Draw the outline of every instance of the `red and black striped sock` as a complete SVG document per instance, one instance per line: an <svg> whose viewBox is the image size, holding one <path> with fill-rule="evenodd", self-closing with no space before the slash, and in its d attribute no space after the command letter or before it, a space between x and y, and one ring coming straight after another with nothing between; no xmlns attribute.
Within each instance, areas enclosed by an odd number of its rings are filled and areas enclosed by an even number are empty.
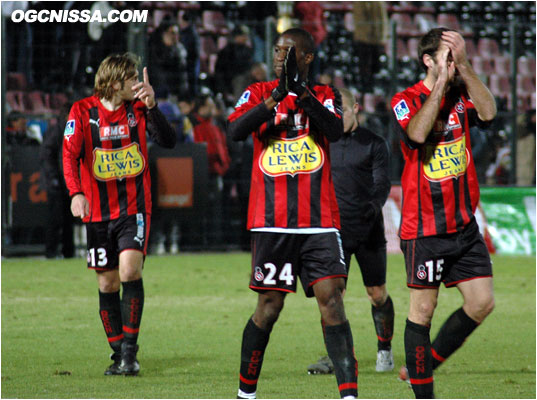
<svg viewBox="0 0 537 400"><path fill-rule="evenodd" d="M328 354L334 365L334 369L341 397L350 396L358 397L358 391L357 379L358 375L358 364L354 354L353 338L349 322L345 321L343 324L332 326L324 325L325 335L325 341Z"/></svg>
<svg viewBox="0 0 537 400"><path fill-rule="evenodd" d="M110 293L104 293L99 290L99 313L109 344L114 352L119 353L121 350L121 343L123 339L122 323L120 299L119 291Z"/></svg>
<svg viewBox="0 0 537 400"><path fill-rule="evenodd" d="M122 321L123 325L122 328L125 342L132 344L136 344L139 332L143 308L144 302L144 296L143 279L133 280L135 281L122 282L123 292L121 303Z"/></svg>
<svg viewBox="0 0 537 400"><path fill-rule="evenodd" d="M268 343L271 331L266 331L256 326L251 317L244 328L242 341L239 386L240 391L249 394L256 392L257 382L261 371L265 349Z"/></svg>
<svg viewBox="0 0 537 400"><path fill-rule="evenodd" d="M406 357L406 364L411 384L416 398L434 398L433 385L433 374L430 335L430 327L413 323L407 319L404 338Z"/></svg>
<svg viewBox="0 0 537 400"><path fill-rule="evenodd" d="M394 310L393 303L390 296L388 296L386 301L383 305L376 307L372 305L371 309L378 340L378 350L391 350L391 341L393 336L394 320Z"/></svg>
<svg viewBox="0 0 537 400"><path fill-rule="evenodd" d="M478 325L479 324L468 316L461 307L457 310L445 321L432 345L433 369L435 369L461 346L469 335L473 332Z"/></svg>

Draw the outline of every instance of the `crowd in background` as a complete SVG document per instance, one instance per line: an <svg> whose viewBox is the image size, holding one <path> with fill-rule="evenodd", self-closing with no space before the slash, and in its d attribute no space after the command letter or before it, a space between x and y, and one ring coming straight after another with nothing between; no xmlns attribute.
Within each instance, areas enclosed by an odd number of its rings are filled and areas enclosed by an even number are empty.
<svg viewBox="0 0 537 400"><path fill-rule="evenodd" d="M179 6L170 7L162 2L3 2L6 51L5 64L8 72L21 74L25 80L25 90L67 94L64 98L70 102L91 94L94 74L100 61L108 54L125 52L128 46L130 24L97 24L67 23L39 24L14 23L8 18L13 8L58 9L101 9L150 8L150 16L141 36L144 42L142 55L161 110L176 130L179 143L198 142L207 143L210 178L208 190L211 212L205 224L217 224L206 229L223 233L226 228L225 218L233 204L245 210L248 198L252 143L233 143L225 134L225 120L244 90L250 83L272 79L271 66L265 64L267 25L275 36L277 24L287 17L311 33L316 43L316 60L312 66L310 79L338 87L351 86L361 101L360 124L387 139L392 151L391 180L397 183L403 166L397 137L391 135L388 103L389 93L379 93L377 82L386 81L386 58L389 30L387 6L404 7L406 2L355 2L350 11L353 20L344 22L354 30L350 33L350 48L342 44L342 38L350 32L339 35L323 2L190 2L178 2ZM475 129L471 138L479 182L492 185L508 184L512 160L509 139L500 121L487 131ZM535 106L529 106L517 117L517 185L535 185ZM6 145L40 145L64 122L57 109L47 116L47 130L42 132L26 122L27 114L6 103L8 113L6 137ZM156 234L158 251L173 251L178 247L169 234ZM206 21L207 10L217 10L212 16L225 15L224 21L217 18ZM343 77L337 67L339 62L346 62ZM172 225L161 228L161 232L180 229ZM242 247L247 247L247 237L241 239ZM424 8L427 2L412 2ZM215 243L222 242L224 237L215 237ZM371 97L375 98L374 104L368 103ZM54 151L41 152L52 156ZM339 41L339 53L334 53ZM329 51L337 55L328 57Z"/></svg>

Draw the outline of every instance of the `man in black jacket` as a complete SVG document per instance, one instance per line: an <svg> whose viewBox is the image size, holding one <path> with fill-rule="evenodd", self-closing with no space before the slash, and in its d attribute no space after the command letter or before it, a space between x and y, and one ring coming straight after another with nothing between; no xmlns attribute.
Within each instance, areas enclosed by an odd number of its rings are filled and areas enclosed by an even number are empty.
<svg viewBox="0 0 537 400"><path fill-rule="evenodd" d="M348 89L339 89L342 96L344 133L340 140L330 144L332 173L341 220L341 238L348 273L353 253L358 262L368 297L372 305L372 314L378 339L378 348L376 366L378 372L391 371L394 367L391 345L394 320L394 310L392 301L386 289L386 243L382 210L390 191L388 160L388 148L384 139L359 125L357 117L359 107L353 94ZM309 366L307 371L311 374L332 373L333 367L329 357L322 357L318 362Z"/></svg>

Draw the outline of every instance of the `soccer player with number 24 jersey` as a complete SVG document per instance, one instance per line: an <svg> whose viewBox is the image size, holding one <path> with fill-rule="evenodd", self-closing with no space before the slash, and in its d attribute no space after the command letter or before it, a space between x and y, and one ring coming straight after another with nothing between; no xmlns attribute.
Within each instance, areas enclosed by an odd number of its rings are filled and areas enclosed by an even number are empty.
<svg viewBox="0 0 537 400"><path fill-rule="evenodd" d="M309 86L306 81L310 64L313 60L314 43L310 34L301 29L294 28L284 32L275 42L273 67L278 78L271 82L254 83L245 90L229 118L228 133L236 140L244 140L252 134L254 143L254 155L248 215L248 227L252 232L252 266L250 288L258 293L258 304L243 332L238 398L256 398L257 384L271 330L283 307L286 294L295 291L298 277L301 281L307 297L316 297L325 327L325 342L328 353L333 362L340 395L351 399L357 396L357 368L350 325L345 315L342 296L347 276L339 234L339 214L330 169L329 142L338 140L342 133L341 98L338 91L326 85Z"/></svg>

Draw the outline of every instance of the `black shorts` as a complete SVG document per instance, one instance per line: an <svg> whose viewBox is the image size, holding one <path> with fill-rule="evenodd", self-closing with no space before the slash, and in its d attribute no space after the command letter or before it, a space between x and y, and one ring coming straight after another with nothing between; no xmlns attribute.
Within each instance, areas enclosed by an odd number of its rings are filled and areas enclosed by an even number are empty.
<svg viewBox="0 0 537 400"><path fill-rule="evenodd" d="M87 267L101 272L118 268L119 264L119 253L129 249L141 251L145 256L147 252L147 245L150 227L150 215L139 213L138 214L121 217L117 219L109 221L89 223L86 224L87 240Z"/></svg>
<svg viewBox="0 0 537 400"><path fill-rule="evenodd" d="M354 255L361 271L363 283L365 287L380 286L386 283L386 273L387 269L386 254L386 240L384 232L384 228L382 225L381 229L372 229L366 237L360 237L356 235L347 234L342 231L341 234L345 263L348 271L350 271L350 267L352 255Z"/></svg>
<svg viewBox="0 0 537 400"><path fill-rule="evenodd" d="M454 234L422 238L411 240L401 240L401 248L404 254L407 274L407 286L415 288L438 288L442 281L446 287L452 287L461 282L477 278L492 277L492 265L487 247L478 227L477 223L474 218L461 232Z"/></svg>
<svg viewBox="0 0 537 400"><path fill-rule="evenodd" d="M332 232L313 234L295 234L264 232L252 232L252 274L249 287L256 292L271 290L296 293L296 276L300 277L302 286L307 297L314 297L313 285L321 280L341 277L347 279L347 273L343 257L343 253L338 232Z"/></svg>

